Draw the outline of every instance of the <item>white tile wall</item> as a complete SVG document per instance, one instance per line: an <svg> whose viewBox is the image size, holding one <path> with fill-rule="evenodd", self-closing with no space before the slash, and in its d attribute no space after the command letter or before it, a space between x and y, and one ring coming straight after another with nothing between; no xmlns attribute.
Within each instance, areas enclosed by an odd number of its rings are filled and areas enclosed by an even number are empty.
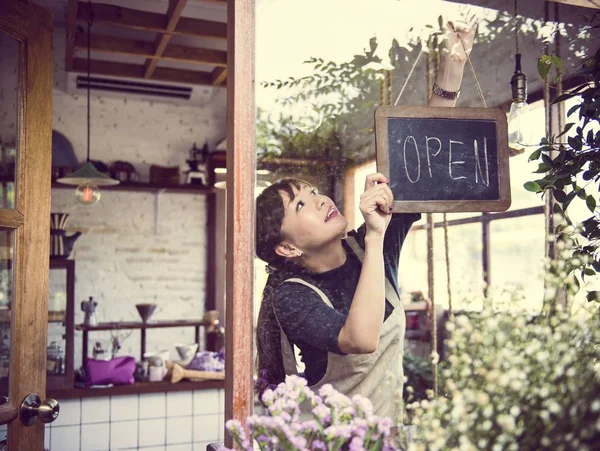
<svg viewBox="0 0 600 451"><path fill-rule="evenodd" d="M149 395L140 396L139 403L139 418L142 419L146 418L150 418L165 417L164 412L166 412L166 393L154 393Z"/></svg>
<svg viewBox="0 0 600 451"><path fill-rule="evenodd" d="M167 419L167 432L166 436L168 445L174 444L191 443L193 439L192 428L192 424L193 416L186 416L184 417L177 417L173 418L169 417Z"/></svg>
<svg viewBox="0 0 600 451"><path fill-rule="evenodd" d="M192 415L193 411L193 396L190 396L190 393L186 392L167 392L167 417L183 416L187 416Z"/></svg>
<svg viewBox="0 0 600 451"><path fill-rule="evenodd" d="M129 395L125 396L120 396L111 398L110 413L111 411L111 421L136 420L138 419L139 403L138 395Z"/></svg>
<svg viewBox="0 0 600 451"><path fill-rule="evenodd" d="M76 426L50 427L50 451L81 451L80 444L81 424Z"/></svg>
<svg viewBox="0 0 600 451"><path fill-rule="evenodd" d="M118 450L123 449L134 448L134 449L138 447L138 423L136 419L135 421L123 421L111 422L111 436L110 443L111 449Z"/></svg>
<svg viewBox="0 0 600 451"><path fill-rule="evenodd" d="M110 446L110 423L96 423L92 424L81 424L81 451L107 451Z"/></svg>
<svg viewBox="0 0 600 451"><path fill-rule="evenodd" d="M165 444L166 432L166 418L157 418L153 419L145 419L139 421L139 446L151 446Z"/></svg>
<svg viewBox="0 0 600 451"><path fill-rule="evenodd" d="M86 424L91 423L106 422L109 417L110 405L110 401L109 397L100 397L98 398L84 398L81 402L81 423Z"/></svg>
<svg viewBox="0 0 600 451"><path fill-rule="evenodd" d="M215 389L190 392L175 392L67 400L61 401L61 413L57 421L46 427L46 446L49 451L114 451L137 450L186 451L205 450L209 442L223 442L224 391Z"/></svg>
<svg viewBox="0 0 600 451"><path fill-rule="evenodd" d="M56 427L62 426L77 425L81 423L81 399L76 399L74 400L60 400L60 412L59 417L51 424Z"/></svg>

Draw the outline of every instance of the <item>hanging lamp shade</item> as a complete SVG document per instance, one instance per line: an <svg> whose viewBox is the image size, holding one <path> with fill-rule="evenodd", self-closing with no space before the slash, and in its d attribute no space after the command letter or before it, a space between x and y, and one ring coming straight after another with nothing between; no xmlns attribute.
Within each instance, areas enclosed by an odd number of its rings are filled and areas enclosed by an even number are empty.
<svg viewBox="0 0 600 451"><path fill-rule="evenodd" d="M57 182L68 185L74 185L76 186L88 183L98 186L118 185L120 182L98 171L90 161L87 161L76 171L68 175L57 180Z"/></svg>

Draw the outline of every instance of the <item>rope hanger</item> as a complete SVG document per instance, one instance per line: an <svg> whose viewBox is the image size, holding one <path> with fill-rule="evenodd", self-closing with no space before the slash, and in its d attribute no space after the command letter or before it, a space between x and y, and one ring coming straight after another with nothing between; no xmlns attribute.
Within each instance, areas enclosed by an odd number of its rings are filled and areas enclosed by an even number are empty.
<svg viewBox="0 0 600 451"><path fill-rule="evenodd" d="M433 258L433 226L434 228L432 213L427 213L428 256L428 274L429 296L431 303L432 329L431 334L432 346L432 350L437 352L438 347L437 338L437 318L434 299ZM443 213L444 244L449 308L448 307L449 316L453 315L452 306L452 298L450 264L448 228L447 214ZM391 102L392 86L392 70L384 70L384 76L381 81L380 88L380 105L389 105ZM470 69L475 81L478 93L485 108L487 108L487 104L473 65L469 55L466 51L466 47L460 33L456 32L456 35L462 46L468 61ZM423 53L423 47L415 60L394 103L394 107L398 104L419 62ZM426 64L426 75L427 97L431 96L431 65L433 57L433 53L430 39L428 43L430 50ZM433 383L433 390L436 397L438 393L438 369L436 361L432 361Z"/></svg>

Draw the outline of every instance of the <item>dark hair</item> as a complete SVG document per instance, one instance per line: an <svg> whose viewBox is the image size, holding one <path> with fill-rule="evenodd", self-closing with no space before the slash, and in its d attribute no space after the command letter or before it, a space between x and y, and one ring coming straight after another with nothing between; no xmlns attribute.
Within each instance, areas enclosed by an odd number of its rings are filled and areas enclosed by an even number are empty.
<svg viewBox="0 0 600 451"><path fill-rule="evenodd" d="M276 254L275 248L284 239L281 230L285 213L285 208L282 193L287 194L292 201L295 197L294 190L298 190L305 186L313 186L309 183L298 179L282 179L266 188L258 197L256 203L256 255L268 264L271 269L264 290L257 323L257 348L259 380L256 387L260 397L265 388L272 386L284 381L285 377L281 347L281 331L273 310L273 299L275 291L281 283L302 269L287 259Z"/></svg>

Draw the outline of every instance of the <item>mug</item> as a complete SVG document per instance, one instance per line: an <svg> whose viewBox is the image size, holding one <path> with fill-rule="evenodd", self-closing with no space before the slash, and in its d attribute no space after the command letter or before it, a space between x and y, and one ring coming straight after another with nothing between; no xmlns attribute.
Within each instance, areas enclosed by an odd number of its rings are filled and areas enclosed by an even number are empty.
<svg viewBox="0 0 600 451"><path fill-rule="evenodd" d="M151 382L155 382L162 381L166 375L167 371L166 367L160 366L150 366L148 369L148 380Z"/></svg>

